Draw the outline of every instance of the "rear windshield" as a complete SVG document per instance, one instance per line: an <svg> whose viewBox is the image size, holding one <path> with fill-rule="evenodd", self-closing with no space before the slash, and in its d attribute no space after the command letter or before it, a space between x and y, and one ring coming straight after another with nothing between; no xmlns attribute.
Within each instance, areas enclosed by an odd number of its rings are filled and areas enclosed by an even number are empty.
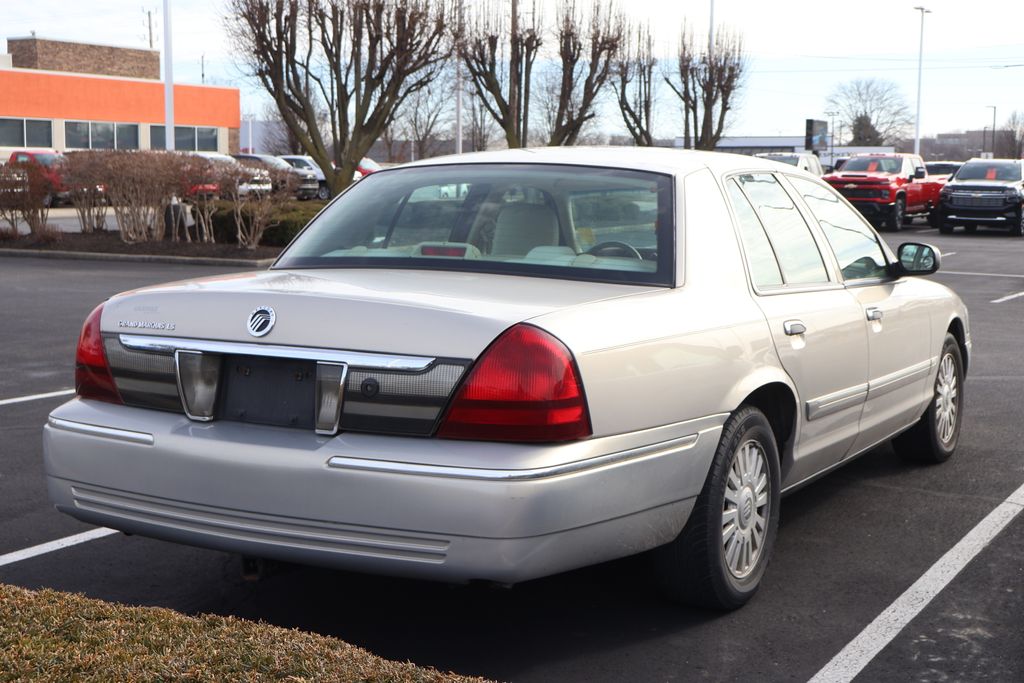
<svg viewBox="0 0 1024 683"><path fill-rule="evenodd" d="M845 172L859 172L899 173L902 167L902 159L898 157L852 157L843 164L842 169Z"/></svg>
<svg viewBox="0 0 1024 683"><path fill-rule="evenodd" d="M1022 179L1020 164L1009 161L987 161L966 162L955 175L955 180L985 180L1018 181Z"/></svg>
<svg viewBox="0 0 1024 683"><path fill-rule="evenodd" d="M799 162L799 157L795 155L767 155L763 158L765 158L782 163L785 163L793 166L797 166Z"/></svg>
<svg viewBox="0 0 1024 683"><path fill-rule="evenodd" d="M406 269L433 269L514 274L637 284L673 284L673 198L671 177L647 172L560 165L480 164L406 168L383 171L364 178L328 207L283 253L275 268L376 267Z"/></svg>
<svg viewBox="0 0 1024 683"><path fill-rule="evenodd" d="M963 164L959 163L944 163L936 162L934 163L926 163L926 168L929 175L936 174L934 175L949 174L954 173Z"/></svg>

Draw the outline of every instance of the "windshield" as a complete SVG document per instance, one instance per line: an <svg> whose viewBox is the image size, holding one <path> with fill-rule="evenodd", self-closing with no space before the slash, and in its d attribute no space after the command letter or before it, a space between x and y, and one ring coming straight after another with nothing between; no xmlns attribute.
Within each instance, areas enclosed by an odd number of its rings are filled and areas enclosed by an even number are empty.
<svg viewBox="0 0 1024 683"><path fill-rule="evenodd" d="M952 174L962 165L961 163L941 162L926 163L927 174L932 175Z"/></svg>
<svg viewBox="0 0 1024 683"><path fill-rule="evenodd" d="M396 169L373 174L360 181L332 204L288 247L275 267L379 267L401 269L435 269L514 274L628 283L671 285L673 281L673 202L671 177L652 173L576 166L508 164L470 164Z"/></svg>
<svg viewBox="0 0 1024 683"><path fill-rule="evenodd" d="M898 157L852 157L843 164L842 169L843 172L866 172L889 173L899 173L902 167L902 159Z"/></svg>
<svg viewBox="0 0 1024 683"><path fill-rule="evenodd" d="M799 157L796 155L765 155L764 158L794 166L797 166L799 162Z"/></svg>
<svg viewBox="0 0 1024 683"><path fill-rule="evenodd" d="M291 171L292 165L282 159L272 156L261 156L257 159L270 166L283 170Z"/></svg>
<svg viewBox="0 0 1024 683"><path fill-rule="evenodd" d="M955 175L955 180L983 180L1018 181L1022 179L1020 164L1012 161L1003 161L985 160L965 163Z"/></svg>
<svg viewBox="0 0 1024 683"><path fill-rule="evenodd" d="M50 153L34 153L34 159L45 167L50 167L63 161L64 157L61 155Z"/></svg>

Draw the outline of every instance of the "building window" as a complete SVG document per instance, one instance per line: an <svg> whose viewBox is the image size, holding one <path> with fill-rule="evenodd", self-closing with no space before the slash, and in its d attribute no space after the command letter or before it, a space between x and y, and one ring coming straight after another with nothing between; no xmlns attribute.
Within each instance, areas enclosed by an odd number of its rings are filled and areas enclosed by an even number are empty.
<svg viewBox="0 0 1024 683"><path fill-rule="evenodd" d="M120 123L115 125L116 139L116 148L120 150L135 150L139 149L139 126L136 124L122 124Z"/></svg>
<svg viewBox="0 0 1024 683"><path fill-rule="evenodd" d="M25 120L26 146L52 148L52 125L51 121L45 120Z"/></svg>
<svg viewBox="0 0 1024 683"><path fill-rule="evenodd" d="M67 121L65 124L65 147L71 149L90 149L89 131L89 123L78 121Z"/></svg>
<svg viewBox="0 0 1024 683"><path fill-rule="evenodd" d="M175 126L175 149L179 151L196 151L197 149L205 151L216 151L216 128L198 128L191 126ZM151 149L165 149L165 127L161 125L152 125L151 130ZM202 141L203 131L214 131L214 143L212 147L197 145L197 135ZM209 145L204 142L199 145Z"/></svg>
<svg viewBox="0 0 1024 683"><path fill-rule="evenodd" d="M114 125L111 123L104 123L92 122L90 125L91 130L90 139L90 149L114 149Z"/></svg>
<svg viewBox="0 0 1024 683"><path fill-rule="evenodd" d="M196 129L196 149L200 151L217 151L218 147L217 142L217 128L207 127L201 127Z"/></svg>
<svg viewBox="0 0 1024 683"><path fill-rule="evenodd" d="M52 147L52 123L47 120L33 120L9 118L0 118L0 146L15 147Z"/></svg>
<svg viewBox="0 0 1024 683"><path fill-rule="evenodd" d="M196 138L195 140L196 131L194 127L184 126L175 126L175 149L181 151L196 151Z"/></svg>

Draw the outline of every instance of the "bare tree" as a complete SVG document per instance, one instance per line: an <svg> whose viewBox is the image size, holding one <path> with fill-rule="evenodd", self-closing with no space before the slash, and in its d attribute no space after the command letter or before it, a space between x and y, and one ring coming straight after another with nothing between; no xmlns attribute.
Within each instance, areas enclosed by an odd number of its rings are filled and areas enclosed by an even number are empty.
<svg viewBox="0 0 1024 683"><path fill-rule="evenodd" d="M441 142L438 134L451 123L453 113L451 108L454 77L447 70L440 73L431 87L420 90L405 101L396 119L396 123L401 135L409 141L416 160L438 155Z"/></svg>
<svg viewBox="0 0 1024 683"><path fill-rule="evenodd" d="M858 118L866 117L872 128L877 131L883 144L895 144L906 135L913 121L910 111L896 83L876 78L854 80L837 86L826 100L827 107L839 112L840 120L852 130Z"/></svg>
<svg viewBox="0 0 1024 683"><path fill-rule="evenodd" d="M248 68L273 99L286 126L323 171L334 193L350 184L358 163L382 134L405 99L429 85L451 54L450 36L446 28L451 10L446 0L228 0L228 33Z"/></svg>
<svg viewBox="0 0 1024 683"><path fill-rule="evenodd" d="M1007 152L1006 156L1009 158L1018 159L1024 158L1024 113L1015 110L1006 120L1002 134L1004 142L1000 147Z"/></svg>
<svg viewBox="0 0 1024 683"><path fill-rule="evenodd" d="M76 211L82 233L90 233L105 230L108 205L106 194L107 177L106 176L107 162L110 152L95 150L89 150L67 155L64 168L64 183L69 193L70 200Z"/></svg>
<svg viewBox="0 0 1024 683"><path fill-rule="evenodd" d="M677 72L663 78L680 101L683 109L685 147L713 150L723 134L729 113L735 106L746 69L746 59L741 37L720 29L716 31L713 50L707 46L698 53L692 33L684 23L681 32L677 55Z"/></svg>
<svg viewBox="0 0 1024 683"><path fill-rule="evenodd" d="M654 56L652 31L650 24L630 27L626 34L622 49L616 62L615 77L618 105L626 127L635 144L639 146L653 146L652 119L654 101L655 71L658 59Z"/></svg>
<svg viewBox="0 0 1024 683"><path fill-rule="evenodd" d="M297 136L293 134L280 115L275 105L271 104L267 106L264 112L264 119L266 123L266 129L262 137L262 145L265 149L266 153L274 155L297 154L303 154L304 150Z"/></svg>
<svg viewBox="0 0 1024 683"><path fill-rule="evenodd" d="M466 93L465 101L469 103L467 109L469 121L466 133L468 135L471 151L482 151L486 150L497 133L495 121L490 115L482 101L471 93Z"/></svg>
<svg viewBox="0 0 1024 683"><path fill-rule="evenodd" d="M521 26L517 0L512 1L512 19L506 19L503 2L490 1L476 3L471 14L463 21L461 31L457 36L459 57L463 63L480 104L502 130L509 148L523 147L529 136L529 117L532 89L532 70L542 43L540 24L541 19L536 2L531 6L530 21L525 27Z"/></svg>

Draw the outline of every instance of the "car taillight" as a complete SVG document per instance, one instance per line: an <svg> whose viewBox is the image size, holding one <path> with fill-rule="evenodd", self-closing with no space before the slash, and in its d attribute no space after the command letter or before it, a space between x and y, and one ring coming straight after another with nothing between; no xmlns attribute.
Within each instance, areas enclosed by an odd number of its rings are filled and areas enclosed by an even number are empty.
<svg viewBox="0 0 1024 683"><path fill-rule="evenodd" d="M459 389L436 435L443 438L517 442L552 442L582 439L591 434L591 426L579 373L571 353L558 339L536 327L520 323L506 331L486 349Z"/></svg>
<svg viewBox="0 0 1024 683"><path fill-rule="evenodd" d="M86 398L121 404L123 403L112 377L105 353L99 325L104 304L100 304L89 314L83 325L76 352L75 388L78 396Z"/></svg>

